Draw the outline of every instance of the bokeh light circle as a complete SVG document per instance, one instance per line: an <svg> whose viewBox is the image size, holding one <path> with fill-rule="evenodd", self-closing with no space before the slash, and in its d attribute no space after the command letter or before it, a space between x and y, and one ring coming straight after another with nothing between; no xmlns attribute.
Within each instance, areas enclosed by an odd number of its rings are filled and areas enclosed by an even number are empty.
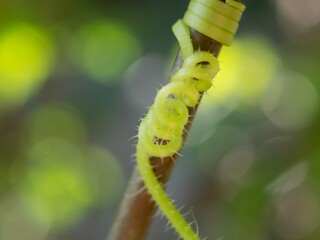
<svg viewBox="0 0 320 240"><path fill-rule="evenodd" d="M12 26L0 33L0 108L18 104L23 102L34 93L48 76L52 67L54 53L52 44L49 38L43 31L36 27L26 23L20 23Z"/></svg>
<svg viewBox="0 0 320 240"><path fill-rule="evenodd" d="M70 54L71 60L84 72L94 80L104 83L110 84L115 82L120 74L125 71L128 66L135 58L139 56L140 50L140 46L138 41L132 33L128 29L121 25L111 21L103 20L96 20L98 21L93 21L86 24L81 27L72 40L70 48L71 49Z"/></svg>
<svg viewBox="0 0 320 240"><path fill-rule="evenodd" d="M70 142L59 139L46 139L34 145L30 150L29 157L30 164L21 190L22 196L29 203L28 207L38 219L50 222L54 225L65 225L77 219L86 209L92 201L92 197L90 193L89 185L81 168L81 163L83 159L82 153L78 147Z"/></svg>
<svg viewBox="0 0 320 240"><path fill-rule="evenodd" d="M300 74L291 72L287 72L282 74L281 74L276 78L272 82L268 88L262 100L261 106L264 112L273 124L283 129L292 131L293 130L300 130L308 126L316 115L319 104L319 97L316 89L310 80Z"/></svg>
<svg viewBox="0 0 320 240"><path fill-rule="evenodd" d="M231 48L223 48L223 49L219 57L220 68L221 70L213 82L213 87L209 89L203 100L203 108L208 108L217 107L222 105L226 108L233 108L235 102L240 103L244 103L247 105L254 106L258 104L257 100L260 98L271 78L277 69L279 62L277 55L271 45L266 41L256 37L245 37L234 42Z"/></svg>
<svg viewBox="0 0 320 240"><path fill-rule="evenodd" d="M36 109L27 116L25 138L25 152L26 164L24 176L19 189L20 197L26 204L27 211L34 216L37 221L50 223L53 228L60 228L71 224L80 219L93 207L100 207L112 204L118 198L123 186L124 174L117 158L106 149L96 146L89 145L87 141L86 127L80 114L72 107L68 105L59 103L53 103L48 105L44 105Z"/></svg>
<svg viewBox="0 0 320 240"><path fill-rule="evenodd" d="M26 123L27 133L28 137L28 141L33 144L48 138L54 138L63 139L80 145L85 143L86 139L86 127L81 115L75 109L68 105L60 103L53 103L48 105L44 105L34 110L28 115Z"/></svg>

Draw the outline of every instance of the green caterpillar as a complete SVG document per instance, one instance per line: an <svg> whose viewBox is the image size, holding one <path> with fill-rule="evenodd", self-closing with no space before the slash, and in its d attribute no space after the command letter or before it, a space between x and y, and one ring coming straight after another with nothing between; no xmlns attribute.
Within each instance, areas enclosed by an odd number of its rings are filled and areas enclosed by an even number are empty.
<svg viewBox="0 0 320 240"><path fill-rule="evenodd" d="M188 25L202 33L226 45L229 45L238 26L238 22L244 9L243 5L233 0L227 0L226 3L215 0L193 0L190 4L183 20L179 20L173 27L173 31L177 38L180 45L182 56L184 60L182 67L173 75L171 81L158 92L153 105L150 108L147 115L142 120L138 132L138 142L136 148L137 154L136 154L138 169L148 191L160 209L168 219L171 224L176 230L182 239L191 240L196 240L200 239L173 204L166 194L162 186L158 181L153 171L150 161L150 157L156 157L163 158L172 156L180 151L183 143L183 136L184 128L188 121L189 117L188 107L194 108L198 103L202 92L206 91L211 87L213 79L219 71L219 64L216 58L212 54L202 51L194 51L191 39ZM215 33L211 32L215 29Z"/></svg>

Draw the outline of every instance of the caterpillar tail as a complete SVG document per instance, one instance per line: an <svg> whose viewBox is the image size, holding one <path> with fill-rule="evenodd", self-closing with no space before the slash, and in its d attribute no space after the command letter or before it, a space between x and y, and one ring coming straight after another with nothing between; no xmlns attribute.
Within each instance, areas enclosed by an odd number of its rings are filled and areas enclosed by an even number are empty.
<svg viewBox="0 0 320 240"><path fill-rule="evenodd" d="M162 212L182 239L189 240L199 240L200 238L183 217L166 194L163 187L154 172L150 161L150 157L155 157L162 158L171 157L182 149L183 141L183 134L189 118L189 113L188 108L194 108L198 103L202 92L206 91L211 87L213 79L219 71L219 64L216 58L210 53L203 51L195 51L193 47L190 35L189 26L200 32L225 45L229 46L238 27L238 22L244 9L244 5L234 0L226 0L226 2L222 2L218 0L192 0L185 15L183 20L179 20L174 24L172 29L179 42L183 59L184 61L181 68L175 72L169 84L160 89L155 99L154 103L150 108L146 116L142 120L138 132L138 142L136 148L137 153L136 155L139 172L149 193Z"/></svg>

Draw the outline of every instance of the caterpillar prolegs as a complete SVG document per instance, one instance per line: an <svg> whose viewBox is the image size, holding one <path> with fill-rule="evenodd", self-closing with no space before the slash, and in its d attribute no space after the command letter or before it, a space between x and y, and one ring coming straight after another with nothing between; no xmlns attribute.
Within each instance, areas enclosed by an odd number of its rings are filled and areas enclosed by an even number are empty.
<svg viewBox="0 0 320 240"><path fill-rule="evenodd" d="M179 20L173 27L173 31L177 38L180 45L182 56L184 61L181 68L172 76L170 83L165 86L158 92L153 105L150 108L147 114L142 120L138 130L137 159L138 169L148 191L159 208L168 219L172 226L178 233L182 239L189 240L196 240L200 239L173 204L166 194L162 186L158 181L154 173L149 158L153 157L166 158L178 153L182 146L184 129L188 121L189 117L188 107L194 108L200 99L201 93L206 91L211 87L213 79L219 70L219 64L216 58L211 53L203 51L194 51L188 25L202 33L226 45L230 44L234 34L237 30L238 22L244 9L243 5L233 0L226 0L226 2L221 2L218 0L192 0L187 12L183 20ZM216 33L210 31L215 29ZM215 21L216 17L220 21Z"/></svg>

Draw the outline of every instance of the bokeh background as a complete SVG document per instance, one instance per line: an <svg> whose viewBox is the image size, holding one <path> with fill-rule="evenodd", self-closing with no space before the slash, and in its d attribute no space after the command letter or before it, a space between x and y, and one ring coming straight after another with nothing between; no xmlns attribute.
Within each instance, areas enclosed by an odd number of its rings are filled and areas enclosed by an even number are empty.
<svg viewBox="0 0 320 240"><path fill-rule="evenodd" d="M119 1L59 0L2 0L0 4L0 240L71 240L104 240L111 226L133 168L134 141L129 139L135 135L139 119L152 103L157 88L167 80L177 47L170 26L181 17L187 6L188 1L151 0ZM201 235L213 239L320 240L320 113L319 108L320 78L320 0L284 0L264 1L245 1L247 8L234 44L223 49L220 56L221 70L212 88L204 97L183 152L167 189L185 213L192 209L189 220L197 219ZM166 220L157 216L147 239L177 239L172 230L165 232Z"/></svg>

